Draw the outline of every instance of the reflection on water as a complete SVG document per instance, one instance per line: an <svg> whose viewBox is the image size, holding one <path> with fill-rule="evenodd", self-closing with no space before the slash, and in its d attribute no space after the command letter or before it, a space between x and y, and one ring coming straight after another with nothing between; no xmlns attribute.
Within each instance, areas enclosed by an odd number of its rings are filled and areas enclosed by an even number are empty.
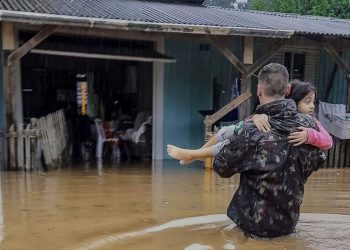
<svg viewBox="0 0 350 250"><path fill-rule="evenodd" d="M0 227L1 249L75 249L92 244L113 236L118 236L132 232L137 232L163 225L177 219L225 213L228 204L239 182L238 176L230 179L222 179L210 171L204 170L201 164L182 167L175 161L155 161L125 164L121 163L105 165L99 164L86 164L80 167L72 167L44 173L32 172L3 172L1 176L0 209ZM350 230L349 222L327 222L325 218L317 220L302 220L298 226L299 230L296 235L271 241L248 240L236 229L227 230L227 220L221 221L170 228L149 234L99 245L96 249L193 249L206 246L215 249L272 249L323 249L322 238L327 239L328 245L340 250L343 244L350 244L349 234L344 234ZM307 184L302 211L312 213L350 214L350 170L323 170L314 174Z"/></svg>
<svg viewBox="0 0 350 250"><path fill-rule="evenodd" d="M293 235L277 238L272 240L268 239L258 239L246 238L242 232L232 223L226 215L213 215L187 218L175 220L169 222L161 225L137 231L116 235L111 235L84 246L79 249L94 249L98 248L109 249L176 249L195 250L218 249L273 249L293 249L297 250L304 249L316 250L323 249L348 249L350 239L348 235L348 230L350 226L350 215L317 214L303 213L301 217L295 233Z"/></svg>

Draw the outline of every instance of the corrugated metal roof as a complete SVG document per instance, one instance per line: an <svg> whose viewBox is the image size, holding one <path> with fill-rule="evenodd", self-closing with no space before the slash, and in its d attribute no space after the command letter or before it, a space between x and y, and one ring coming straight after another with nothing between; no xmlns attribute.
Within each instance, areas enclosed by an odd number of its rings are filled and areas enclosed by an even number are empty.
<svg viewBox="0 0 350 250"><path fill-rule="evenodd" d="M228 28L229 32L224 33L228 35L242 34L243 30L249 30L250 35L259 36L270 36L283 37L277 33L281 31L285 32L284 36L287 37L294 33L299 34L322 35L333 36L350 37L350 20L330 18L279 13L247 11L241 11L216 7L158 2L154 1L126 0L18 0L2 0L0 3L0 14L1 20L11 20L11 14L16 14L16 21L20 21L21 17L28 18L28 13L33 13L48 14L47 22L52 18L59 18L63 16L83 18L94 18L94 22L101 20L114 20L107 25L117 24L119 22L131 24L142 24L144 28L148 25L164 25L196 26L204 28L198 33L210 33L216 29ZM41 16L32 14L30 20L32 21ZM206 30L205 27L210 27L210 30ZM168 31L164 29L156 31ZM23 15L27 11L27 16ZM269 31L271 35L266 35Z"/></svg>

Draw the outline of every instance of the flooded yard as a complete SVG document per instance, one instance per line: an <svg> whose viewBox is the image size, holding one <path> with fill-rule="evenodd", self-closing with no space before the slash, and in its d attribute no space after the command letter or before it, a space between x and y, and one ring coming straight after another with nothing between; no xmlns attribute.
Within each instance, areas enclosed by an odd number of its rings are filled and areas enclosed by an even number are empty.
<svg viewBox="0 0 350 250"><path fill-rule="evenodd" d="M204 170L200 164L183 167L175 161L155 161L115 165L109 164L100 168L93 164L88 166L76 166L44 173L34 172L1 172L0 241L1 249L182 249L190 250L211 249L349 249L350 241L350 169L324 169L313 174L306 186L301 218L294 235L273 240L265 240L247 239L225 215L227 206L239 182L238 175L230 179L221 179L212 171Z"/></svg>

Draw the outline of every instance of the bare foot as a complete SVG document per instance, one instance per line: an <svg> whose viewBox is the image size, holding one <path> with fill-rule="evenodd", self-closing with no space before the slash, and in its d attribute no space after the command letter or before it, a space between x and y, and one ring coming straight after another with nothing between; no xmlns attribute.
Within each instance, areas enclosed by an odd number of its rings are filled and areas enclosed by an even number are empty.
<svg viewBox="0 0 350 250"><path fill-rule="evenodd" d="M188 161L182 160L180 160L180 164L183 165L187 165L192 163L194 161L192 160Z"/></svg>
<svg viewBox="0 0 350 250"><path fill-rule="evenodd" d="M193 160L191 156L189 155L188 150L177 147L173 145L168 144L167 147L167 151L170 157L174 158L175 159L180 160L180 164L182 162L191 162Z"/></svg>

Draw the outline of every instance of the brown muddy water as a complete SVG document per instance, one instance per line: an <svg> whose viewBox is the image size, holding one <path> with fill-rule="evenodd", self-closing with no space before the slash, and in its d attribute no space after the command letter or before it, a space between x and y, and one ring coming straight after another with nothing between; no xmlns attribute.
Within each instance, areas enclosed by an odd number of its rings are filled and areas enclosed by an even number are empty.
<svg viewBox="0 0 350 250"><path fill-rule="evenodd" d="M238 176L230 179L222 179L213 172L204 170L200 164L186 167L181 166L175 161L155 161L128 164L110 165L99 167L95 165L72 167L44 173L32 172L1 172L0 241L0 249L163 249L176 249L195 250L210 249L241 250L270 249L350 249L350 169L341 169L321 170L313 174L306 186L301 218L297 227L297 232L293 235L272 240L247 239L225 215L227 206L238 184Z"/></svg>

